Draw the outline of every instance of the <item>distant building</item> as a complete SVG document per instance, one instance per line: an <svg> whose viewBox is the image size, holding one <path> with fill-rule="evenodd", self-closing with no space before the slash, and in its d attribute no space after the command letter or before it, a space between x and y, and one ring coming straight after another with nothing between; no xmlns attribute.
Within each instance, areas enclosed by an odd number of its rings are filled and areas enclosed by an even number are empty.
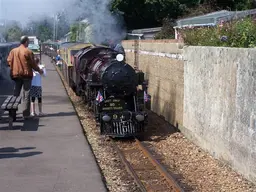
<svg viewBox="0 0 256 192"><path fill-rule="evenodd" d="M63 36L65 37L60 40L62 42L70 42L71 40L71 32L69 32Z"/></svg>
<svg viewBox="0 0 256 192"><path fill-rule="evenodd" d="M76 41L79 42L90 42L92 39L92 32L90 22L89 24L88 20L85 19L78 22L78 28L76 36ZM70 42L71 40L71 36L72 32L69 32L63 36L65 37L60 40L62 42Z"/></svg>
<svg viewBox="0 0 256 192"><path fill-rule="evenodd" d="M82 42L92 42L93 38L92 33L92 26L87 19L83 19L85 20L81 20L79 23L79 27L78 32L77 41Z"/></svg>
<svg viewBox="0 0 256 192"><path fill-rule="evenodd" d="M132 30L127 33L127 38L130 39L154 39L155 35L159 32L161 31L162 27L158 27L156 28L152 28L138 29Z"/></svg>
<svg viewBox="0 0 256 192"><path fill-rule="evenodd" d="M227 22L236 19L240 19L244 18L248 16L255 16L256 14L256 9L250 9L252 10L238 11L229 11L225 10L214 12L199 16L182 19L176 21L177 25L174 27L175 31L175 39L179 39L181 38L180 36L179 29L189 28L196 27L204 27L215 26L223 24L225 22Z"/></svg>
<svg viewBox="0 0 256 192"><path fill-rule="evenodd" d="M6 41L2 34L0 32L0 43L6 43Z"/></svg>

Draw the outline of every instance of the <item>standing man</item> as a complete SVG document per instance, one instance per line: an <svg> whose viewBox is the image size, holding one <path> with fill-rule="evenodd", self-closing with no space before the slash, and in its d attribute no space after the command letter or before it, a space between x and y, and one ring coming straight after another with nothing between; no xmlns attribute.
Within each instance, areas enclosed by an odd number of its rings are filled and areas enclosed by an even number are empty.
<svg viewBox="0 0 256 192"><path fill-rule="evenodd" d="M23 101L24 99L23 117L26 119L30 117L30 94L31 84L33 76L33 72L32 69L39 72L41 74L44 72L36 65L34 55L32 51L27 48L29 43L29 38L26 36L22 36L20 41L21 45L18 47L11 50L7 59L8 64L10 67L10 75L12 79L13 79L15 83L14 92L14 96L19 96L22 88L23 86L24 95L23 93L24 96Z"/></svg>

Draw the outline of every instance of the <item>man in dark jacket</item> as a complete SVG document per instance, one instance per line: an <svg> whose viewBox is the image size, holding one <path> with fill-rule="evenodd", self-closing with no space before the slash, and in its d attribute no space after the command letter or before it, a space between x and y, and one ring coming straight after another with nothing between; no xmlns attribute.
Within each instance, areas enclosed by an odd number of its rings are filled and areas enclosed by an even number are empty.
<svg viewBox="0 0 256 192"><path fill-rule="evenodd" d="M30 94L31 84L33 76L33 69L41 74L44 72L36 65L34 55L32 51L27 48L29 43L29 38L26 36L22 36L20 41L21 45L18 47L11 50L7 59L8 64L10 67L10 74L15 83L14 94L14 96L19 96L22 88L23 86L24 94L24 103L23 116L25 119L30 117Z"/></svg>

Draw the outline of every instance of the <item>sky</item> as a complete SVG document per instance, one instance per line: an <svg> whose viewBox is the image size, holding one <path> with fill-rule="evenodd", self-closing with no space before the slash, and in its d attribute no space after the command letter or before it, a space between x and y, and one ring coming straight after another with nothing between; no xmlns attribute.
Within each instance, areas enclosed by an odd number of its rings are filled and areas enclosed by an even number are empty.
<svg viewBox="0 0 256 192"><path fill-rule="evenodd" d="M72 0L0 0L0 18L10 20L15 20L21 22L22 24L26 23L29 19L31 17L37 17L41 15L53 16L57 11L65 8L69 7L70 3L72 3Z"/></svg>
<svg viewBox="0 0 256 192"><path fill-rule="evenodd" d="M72 21L82 14L85 15L86 18L93 27L93 31L95 38L95 43L100 43L104 41L109 37L115 41L119 41L121 39L126 35L125 30L121 26L117 25L118 21L110 12L108 6L112 0L85 0L77 6L74 7L73 4L79 0L0 0L0 19L15 20L19 22L24 26L28 22L31 17L36 20L43 16L53 17L57 12L57 11L66 10L68 19Z"/></svg>

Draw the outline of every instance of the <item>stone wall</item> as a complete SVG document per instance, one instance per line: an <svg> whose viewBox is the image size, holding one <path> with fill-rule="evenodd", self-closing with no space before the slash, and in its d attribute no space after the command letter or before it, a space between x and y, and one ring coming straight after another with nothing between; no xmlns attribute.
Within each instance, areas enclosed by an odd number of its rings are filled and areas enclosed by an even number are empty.
<svg viewBox="0 0 256 192"><path fill-rule="evenodd" d="M256 183L256 91L256 49L250 49L229 48L209 47L186 47L174 40L166 41L160 41L144 40L137 42L133 40L123 41L123 45L126 51L126 58L128 63L144 71L149 82L149 87L148 91L151 96L151 110L159 115L164 116L167 121L174 125L179 124L179 128L184 134L188 138L202 148L208 151L215 157L227 163L250 180Z"/></svg>
<svg viewBox="0 0 256 192"><path fill-rule="evenodd" d="M204 47L188 47L184 49L184 58L185 62L184 69L184 95L183 132L200 146L208 151L216 157L226 162L243 174L252 181L256 182L256 126L255 122L256 106L256 49L250 49L228 48Z"/></svg>

